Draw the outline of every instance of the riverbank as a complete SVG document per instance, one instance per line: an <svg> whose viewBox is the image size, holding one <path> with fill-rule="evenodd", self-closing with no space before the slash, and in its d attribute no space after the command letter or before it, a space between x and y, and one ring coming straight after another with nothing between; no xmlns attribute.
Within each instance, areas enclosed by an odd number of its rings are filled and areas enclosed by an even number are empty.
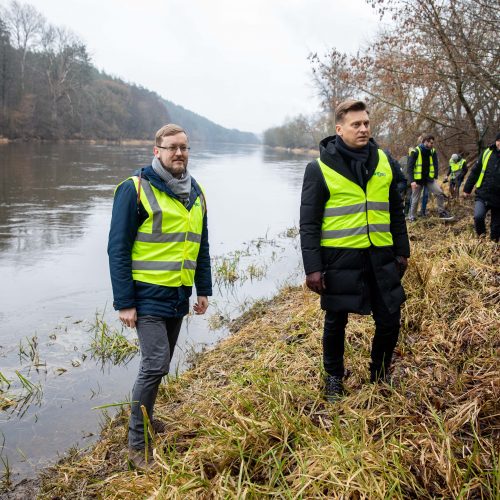
<svg viewBox="0 0 500 500"><path fill-rule="evenodd" d="M323 317L315 295L300 287L287 288L271 301L258 303L232 326L232 335L213 349L197 357L193 368L161 387L156 414L167 424L168 432L155 438L154 465L147 473L128 470L126 462L126 410L105 424L101 440L88 452L72 451L67 458L43 475L39 498L138 498L265 497L367 497L372 498L499 497L498 455L500 400L499 343L500 317L500 263L499 246L472 236L470 215L455 224L446 224L436 219L424 219L410 226L413 254L404 284L409 298L404 307L401 337L394 359L393 385L368 385L368 360L373 328L371 318L353 315L349 323L345 356L350 375L346 382L350 394L336 405L325 403L321 396L321 333Z"/></svg>
<svg viewBox="0 0 500 500"><path fill-rule="evenodd" d="M108 140L104 139L56 139L52 140L48 139L11 139L4 137L0 137L0 144L24 143L25 142L32 143L77 144L87 144L110 145L118 144L119 145L144 146L151 145L153 140L131 139Z"/></svg>
<svg viewBox="0 0 500 500"><path fill-rule="evenodd" d="M0 137L0 144L30 143L61 144L80 144L103 145L145 146L153 146L154 142L154 136L150 139L135 139L131 138L117 139L32 139L11 139L1 136ZM236 146L259 146L259 143L240 143L220 142L216 142L216 144L221 145L233 144ZM300 150L293 149L288 151L296 154L300 154ZM277 148L278 150L287 151L287 148ZM199 141L191 141L194 143L202 143ZM301 154L306 154L307 152Z"/></svg>
<svg viewBox="0 0 500 500"><path fill-rule="evenodd" d="M297 155L303 155L317 157L319 153L317 149L299 148L290 148L279 146L271 146L265 145L265 147L278 151L282 152L291 153Z"/></svg>

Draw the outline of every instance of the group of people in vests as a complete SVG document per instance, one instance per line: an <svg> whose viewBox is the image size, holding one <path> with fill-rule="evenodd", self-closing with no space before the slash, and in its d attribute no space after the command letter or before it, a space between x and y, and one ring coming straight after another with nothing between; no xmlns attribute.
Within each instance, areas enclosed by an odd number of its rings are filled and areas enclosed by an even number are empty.
<svg viewBox="0 0 500 500"><path fill-rule="evenodd" d="M323 362L325 373L325 398L333 403L344 394L344 342L349 313L372 314L375 322L369 370L371 382L387 381L400 328L400 308L406 297L401 283L410 255L410 247L400 190L406 190L406 181L396 161L371 138L369 112L364 101L348 100L337 106L335 114L335 134L321 141L319 158L309 163L305 170L301 196L300 217L301 247L307 287L320 295L322 309L326 310L323 333ZM138 467L147 466L148 451L144 432L145 414L155 432L165 431L165 424L152 417L160 381L168 372L184 316L188 313L192 287L196 287L195 314L205 314L212 291L206 204L204 190L187 169L190 149L187 133L179 125L167 124L156 133L151 165L138 170L116 187L108 246L109 261L115 308L123 325L137 329L141 352L141 362L132 393L128 439L130 460ZM475 225L478 234L485 234L484 214L491 209L491 238L498 241L500 234L500 133L495 142L482 154L465 183L464 193L467 197L476 188ZM432 135L425 135L418 146L409 153L407 164L408 181L411 188L410 221L415 220L420 197L425 188L436 197L439 217L446 219L452 218L444 207L444 194L437 182L438 162ZM453 154L446 177L457 193L466 171L465 161Z"/></svg>
<svg viewBox="0 0 500 500"><path fill-rule="evenodd" d="M500 233L500 216L497 211L500 204L500 180L499 176L500 132L493 142L482 152L464 184L465 179L469 170L466 159L459 154L455 153L451 155L443 183L449 183L449 196L453 201L459 198L460 189L463 184L463 196L467 198L475 187L476 197L474 211L474 226L478 237L486 233L486 214L491 210L491 223L490 236L492 240L498 241ZM444 194L441 187L437 184L438 164L437 154L434 148L434 137L430 135L420 136L420 143L417 147L409 149L409 154L398 161L393 160L400 170L400 193L404 201L405 214L410 222L414 222L417 216L426 216L429 190L436 195L439 217L446 220L453 220L452 216L443 208ZM423 193L420 211L417 212L418 201L421 193Z"/></svg>

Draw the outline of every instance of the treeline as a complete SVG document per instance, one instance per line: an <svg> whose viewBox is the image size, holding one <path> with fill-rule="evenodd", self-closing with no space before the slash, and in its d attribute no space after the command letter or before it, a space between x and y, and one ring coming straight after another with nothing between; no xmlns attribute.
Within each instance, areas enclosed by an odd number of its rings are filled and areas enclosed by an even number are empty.
<svg viewBox="0 0 500 500"><path fill-rule="evenodd" d="M283 125L270 128L265 131L263 135L263 140L264 144L272 147L284 147L290 149L298 148L303 149L317 149L319 141L325 137L334 133L331 121L328 114L329 113L310 116L300 115L296 117L286 119Z"/></svg>
<svg viewBox="0 0 500 500"><path fill-rule="evenodd" d="M244 144L256 144L261 142L254 133L240 131L236 129L228 129L217 124L197 114L167 100L163 100L168 111L169 115L172 122L181 124L188 132L190 137L195 140L205 142L222 142Z"/></svg>
<svg viewBox="0 0 500 500"><path fill-rule="evenodd" d="M372 133L397 155L403 155L424 131L435 133L440 151L447 157L453 153L460 153L469 159L476 156L478 151L491 141L500 129L500 46L500 10L497 3L483 0L366 0L383 18L392 20L385 29L379 33L369 47L352 56L334 49L324 56L314 54L310 56L316 86L322 99L324 117L320 124L330 121L330 131L325 135L334 134L332 113L338 103L347 98L361 98L369 102L374 127Z"/></svg>
<svg viewBox="0 0 500 500"><path fill-rule="evenodd" d="M226 142L258 142L254 134L245 134L223 128L199 116L199 124L188 111L184 116L172 103L166 102L157 94L139 86L127 83L97 70L93 65L85 44L70 30L51 25L33 6L12 0L7 8L0 8L0 136L10 139L44 139L48 140L71 139L100 139L111 140L134 139L151 139L153 133L164 124L175 119L189 130L196 130L189 136L194 140L210 140L214 134L217 141L223 135ZM184 121L186 115L189 120L189 127Z"/></svg>

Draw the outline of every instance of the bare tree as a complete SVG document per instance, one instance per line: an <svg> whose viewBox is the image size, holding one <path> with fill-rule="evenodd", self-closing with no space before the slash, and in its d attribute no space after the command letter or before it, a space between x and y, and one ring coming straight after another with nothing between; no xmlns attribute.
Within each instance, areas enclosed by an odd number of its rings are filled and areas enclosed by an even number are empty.
<svg viewBox="0 0 500 500"><path fill-rule="evenodd" d="M72 115L74 112L73 97L80 92L83 86L87 81L87 74L89 70L90 59L84 44L74 33L64 28L48 25L44 31L41 41L45 63L43 67L51 100L51 119L55 125L58 121L58 114L61 101L65 99L66 107Z"/></svg>
<svg viewBox="0 0 500 500"><path fill-rule="evenodd" d="M490 3L483 0L368 0L382 17L389 17L393 20L387 31L381 33L370 48L354 57L349 57L333 49L324 60L314 59L315 70L323 85L335 90L341 84L365 96L376 110L381 110L382 128L393 136L393 144L404 144L415 138L423 131L432 129L440 135L444 153L459 152L471 156L483 147L485 138L493 135L500 124L500 112L497 104L500 99L500 46L498 42L500 30L500 12L498 0ZM345 71L338 71L339 61L345 66Z"/></svg>
<svg viewBox="0 0 500 500"><path fill-rule="evenodd" d="M26 58L29 50L33 50L40 41L46 21L44 16L39 12L30 4L22 4L15 0L11 0L9 7L5 14L5 19L10 35L13 46L21 51L21 89L24 93L25 81L25 76Z"/></svg>

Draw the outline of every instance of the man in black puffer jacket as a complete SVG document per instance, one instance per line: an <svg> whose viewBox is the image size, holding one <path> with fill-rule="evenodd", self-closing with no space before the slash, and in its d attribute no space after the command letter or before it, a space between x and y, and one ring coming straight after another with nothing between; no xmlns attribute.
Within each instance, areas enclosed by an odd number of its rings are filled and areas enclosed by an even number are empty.
<svg viewBox="0 0 500 500"><path fill-rule="evenodd" d="M476 189L476 197L474 213L474 221L476 233L480 236L486 233L485 219L488 210L491 210L491 223L490 236L492 240L498 242L500 239L500 132L496 136L495 143L491 144L480 156L469 176L464 187L464 196L469 196L474 188Z"/></svg>
<svg viewBox="0 0 500 500"><path fill-rule="evenodd" d="M400 280L406 268L410 250L402 203L397 187L396 177L387 156L370 137L370 122L365 102L351 100L340 103L335 112L337 135L324 139L320 144L320 157L307 165L303 183L300 216L301 246L307 286L321 296L321 307L326 311L323 341L323 358L326 374L325 393L327 400L334 401L344 393L344 337L349 312L373 315L376 327L371 352L370 378L373 382L387 377L400 329L400 307L406 298Z"/></svg>

